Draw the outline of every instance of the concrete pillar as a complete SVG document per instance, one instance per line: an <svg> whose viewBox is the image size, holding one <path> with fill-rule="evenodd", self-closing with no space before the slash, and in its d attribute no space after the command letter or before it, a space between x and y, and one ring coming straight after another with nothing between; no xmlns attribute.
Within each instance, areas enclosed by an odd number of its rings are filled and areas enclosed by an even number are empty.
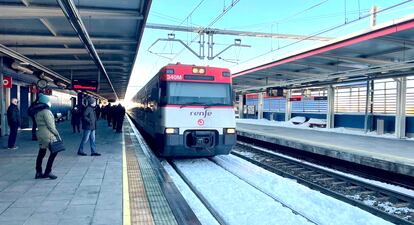
<svg viewBox="0 0 414 225"><path fill-rule="evenodd" d="M6 117L6 113L5 90L3 80L3 57L0 57L0 98L0 112L1 116L0 120L1 126L1 131L0 136L2 136L6 135L7 132L6 131L7 126L6 125L7 122Z"/></svg>
<svg viewBox="0 0 414 225"><path fill-rule="evenodd" d="M327 128L334 128L334 111L335 95L335 91L332 85L331 85L326 89L328 89L327 94L328 92L327 113Z"/></svg>
<svg viewBox="0 0 414 225"><path fill-rule="evenodd" d="M263 119L263 108L264 98L264 94L262 93L258 93L258 119Z"/></svg>
<svg viewBox="0 0 414 225"><path fill-rule="evenodd" d="M293 103L289 101L290 97L291 97L292 91L293 90L289 89L287 91L286 98L285 115L285 121L289 121L291 118L292 104Z"/></svg>
<svg viewBox="0 0 414 225"><path fill-rule="evenodd" d="M403 78L399 78L395 79L397 83L397 105L396 109L395 128L395 134L397 138L402 138L406 137L406 102L407 82L406 77L401 77Z"/></svg>
<svg viewBox="0 0 414 225"><path fill-rule="evenodd" d="M239 118L244 118L243 108L244 104L243 105L244 99L244 95L240 94L242 95L239 95L239 101L238 105L239 104L238 108L239 112Z"/></svg>

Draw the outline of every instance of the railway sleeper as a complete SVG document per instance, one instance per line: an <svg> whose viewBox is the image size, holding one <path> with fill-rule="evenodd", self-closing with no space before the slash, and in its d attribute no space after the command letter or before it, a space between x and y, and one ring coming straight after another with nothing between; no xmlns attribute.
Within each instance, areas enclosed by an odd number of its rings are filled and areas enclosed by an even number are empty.
<svg viewBox="0 0 414 225"><path fill-rule="evenodd" d="M360 186L356 185L349 185L351 186L346 186L345 189L348 190L355 190L361 188Z"/></svg>
<svg viewBox="0 0 414 225"><path fill-rule="evenodd" d="M347 182L343 181L338 181L330 183L334 186L337 186L347 184Z"/></svg>
<svg viewBox="0 0 414 225"><path fill-rule="evenodd" d="M335 180L335 178L330 177L327 177L323 178L318 178L314 180L316 181L320 181L324 182L328 181Z"/></svg>
<svg viewBox="0 0 414 225"><path fill-rule="evenodd" d="M410 207L411 203L407 202L396 202L398 203L394 203L393 206L397 208L399 208Z"/></svg>
<svg viewBox="0 0 414 225"><path fill-rule="evenodd" d="M318 174L314 174L310 175L310 177L315 178L317 178L325 176L324 174L316 173Z"/></svg>

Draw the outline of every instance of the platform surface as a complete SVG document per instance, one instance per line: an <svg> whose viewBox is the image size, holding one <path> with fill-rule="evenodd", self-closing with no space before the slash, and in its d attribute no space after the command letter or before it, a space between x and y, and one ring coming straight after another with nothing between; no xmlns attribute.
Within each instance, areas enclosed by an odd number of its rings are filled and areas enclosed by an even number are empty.
<svg viewBox="0 0 414 225"><path fill-rule="evenodd" d="M407 175L414 176L414 141L384 138L346 134L313 130L271 126L247 124L245 123L237 123L237 131L238 135L244 136L278 144L324 155L349 161L390 171Z"/></svg>
<svg viewBox="0 0 414 225"><path fill-rule="evenodd" d="M0 224L9 225L82 225L86 224L103 225L122 225L122 135L114 132L106 126L104 121L99 121L96 138L97 142L97 150L103 156L95 157L90 156L89 143L84 149L88 156L77 156L77 149L82 137L82 133L73 134L69 122L58 123L57 127L64 141L67 151L58 154L54 164L53 173L59 177L55 180L41 179L35 180L35 162L38 150L38 143L31 140L31 130L19 131L17 143L20 149L14 150L3 149L7 142L7 137L1 137L2 147L0 151ZM43 161L43 170L47 160L48 153Z"/></svg>

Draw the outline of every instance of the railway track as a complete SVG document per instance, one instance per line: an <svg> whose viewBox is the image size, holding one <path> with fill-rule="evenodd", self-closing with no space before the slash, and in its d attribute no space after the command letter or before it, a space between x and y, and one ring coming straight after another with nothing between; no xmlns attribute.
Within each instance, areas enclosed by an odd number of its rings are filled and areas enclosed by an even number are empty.
<svg viewBox="0 0 414 225"><path fill-rule="evenodd" d="M414 225L414 197L365 182L330 171L287 157L271 153L262 148L256 147L239 141L233 150L232 154L279 175L297 180L298 182L323 193L358 207L382 218L396 224L407 224Z"/></svg>
<svg viewBox="0 0 414 225"><path fill-rule="evenodd" d="M219 224L223 225L227 225L227 224L223 218L223 216L211 206L208 200L204 197L202 193L195 188L192 183L178 167L176 163L178 162L171 160L167 161L174 169L181 178L196 196L202 202ZM318 223L302 213L296 210L288 204L277 198L268 194L246 180L241 177L236 175L236 174L231 173L235 176L244 181L257 190L257 191L262 193L279 203L284 207L288 209L295 215L302 217L310 223L313 224L318 225ZM210 162L216 166L221 167L218 163L211 159L209 159Z"/></svg>

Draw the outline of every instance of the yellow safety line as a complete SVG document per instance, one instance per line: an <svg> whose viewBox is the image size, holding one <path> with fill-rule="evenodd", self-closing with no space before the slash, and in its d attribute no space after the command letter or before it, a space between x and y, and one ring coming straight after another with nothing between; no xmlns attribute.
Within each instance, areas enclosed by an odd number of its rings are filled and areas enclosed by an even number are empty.
<svg viewBox="0 0 414 225"><path fill-rule="evenodd" d="M122 150L122 160L123 180L123 225L131 225L130 207L128 179L127 168L126 154L125 145L125 139L123 134L122 136L123 141Z"/></svg>

